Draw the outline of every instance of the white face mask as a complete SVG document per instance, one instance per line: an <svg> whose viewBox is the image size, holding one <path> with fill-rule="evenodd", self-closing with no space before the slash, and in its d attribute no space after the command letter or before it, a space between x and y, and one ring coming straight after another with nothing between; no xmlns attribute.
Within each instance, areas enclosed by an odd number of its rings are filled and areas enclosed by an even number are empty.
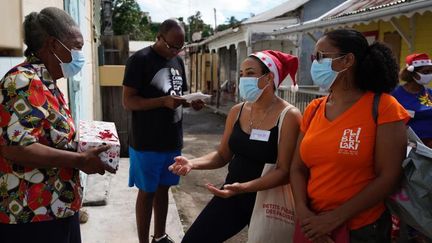
<svg viewBox="0 0 432 243"><path fill-rule="evenodd" d="M421 78L417 80L414 76L414 79L417 83L421 85L425 85L429 84L432 80L432 74L421 74L423 73L416 72L420 77Z"/></svg>

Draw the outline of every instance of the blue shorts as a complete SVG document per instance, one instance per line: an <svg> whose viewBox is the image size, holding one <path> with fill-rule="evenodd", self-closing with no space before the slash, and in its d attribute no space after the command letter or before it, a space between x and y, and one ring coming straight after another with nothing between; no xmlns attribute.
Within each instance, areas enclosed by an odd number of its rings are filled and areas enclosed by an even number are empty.
<svg viewBox="0 0 432 243"><path fill-rule="evenodd" d="M135 186L141 190L148 192L155 192L159 185L170 186L179 184L179 176L174 174L168 170L169 166L174 163L174 157L182 155L180 150L168 152L139 151L129 147L130 166L129 175L129 187Z"/></svg>

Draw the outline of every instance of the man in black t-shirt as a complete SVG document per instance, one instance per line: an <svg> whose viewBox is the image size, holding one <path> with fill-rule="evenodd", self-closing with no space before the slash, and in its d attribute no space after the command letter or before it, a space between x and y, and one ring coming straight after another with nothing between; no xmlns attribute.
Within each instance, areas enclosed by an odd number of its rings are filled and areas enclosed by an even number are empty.
<svg viewBox="0 0 432 243"><path fill-rule="evenodd" d="M155 214L155 225L153 242L173 242L166 234L165 228L168 206L168 190L171 185L178 185L179 177L168 171L168 166L172 164L175 157L180 155L183 144L182 115L182 107L191 105L196 110L201 109L205 104L201 101L194 101L190 104L180 97L187 88L184 64L178 53L183 49L185 32L177 20L170 19L161 23L156 42L153 46L142 49L130 57L127 63L123 84L123 106L132 112L132 127L129 134L130 144L129 150L130 162L129 187L136 186L139 190L136 205L136 215L138 234L141 243L149 240L149 229L153 206Z"/></svg>

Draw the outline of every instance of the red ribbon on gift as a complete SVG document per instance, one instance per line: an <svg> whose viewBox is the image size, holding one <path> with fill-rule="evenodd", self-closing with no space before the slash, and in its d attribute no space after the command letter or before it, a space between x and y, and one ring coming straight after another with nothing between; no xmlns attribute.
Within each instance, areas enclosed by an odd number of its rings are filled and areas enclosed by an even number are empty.
<svg viewBox="0 0 432 243"><path fill-rule="evenodd" d="M118 139L111 131L106 129L107 130L105 130L101 132L100 131L98 137L102 139L103 140L114 141L118 141ZM114 137L116 139L111 139Z"/></svg>

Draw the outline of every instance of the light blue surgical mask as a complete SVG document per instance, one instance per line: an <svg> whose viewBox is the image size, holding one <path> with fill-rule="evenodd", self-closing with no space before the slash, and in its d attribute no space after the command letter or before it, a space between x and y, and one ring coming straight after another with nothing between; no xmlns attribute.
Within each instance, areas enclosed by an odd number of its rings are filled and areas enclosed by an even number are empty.
<svg viewBox="0 0 432 243"><path fill-rule="evenodd" d="M316 60L313 61L310 72L312 77L313 83L323 89L328 91L336 79L339 73L340 73L346 70L346 69L342 70L338 72L333 70L332 67L332 61L339 58L343 58L341 57L340 57L332 59L333 58L322 58L319 62Z"/></svg>
<svg viewBox="0 0 432 243"><path fill-rule="evenodd" d="M65 46L62 42L58 40L58 41L64 48L68 50L71 54L72 59L71 62L67 63L62 62L55 53L53 53L60 63L61 69L62 69L63 77L68 78L72 77L79 73L83 67L85 62L84 54L82 50L78 50L74 49L71 50Z"/></svg>
<svg viewBox="0 0 432 243"><path fill-rule="evenodd" d="M251 102L255 102L261 95L263 91L267 86L267 84L263 89L259 89L258 84L259 79L265 75L267 74L265 74L261 76L257 78L258 77L240 77L239 84L239 89L240 97L245 100Z"/></svg>

